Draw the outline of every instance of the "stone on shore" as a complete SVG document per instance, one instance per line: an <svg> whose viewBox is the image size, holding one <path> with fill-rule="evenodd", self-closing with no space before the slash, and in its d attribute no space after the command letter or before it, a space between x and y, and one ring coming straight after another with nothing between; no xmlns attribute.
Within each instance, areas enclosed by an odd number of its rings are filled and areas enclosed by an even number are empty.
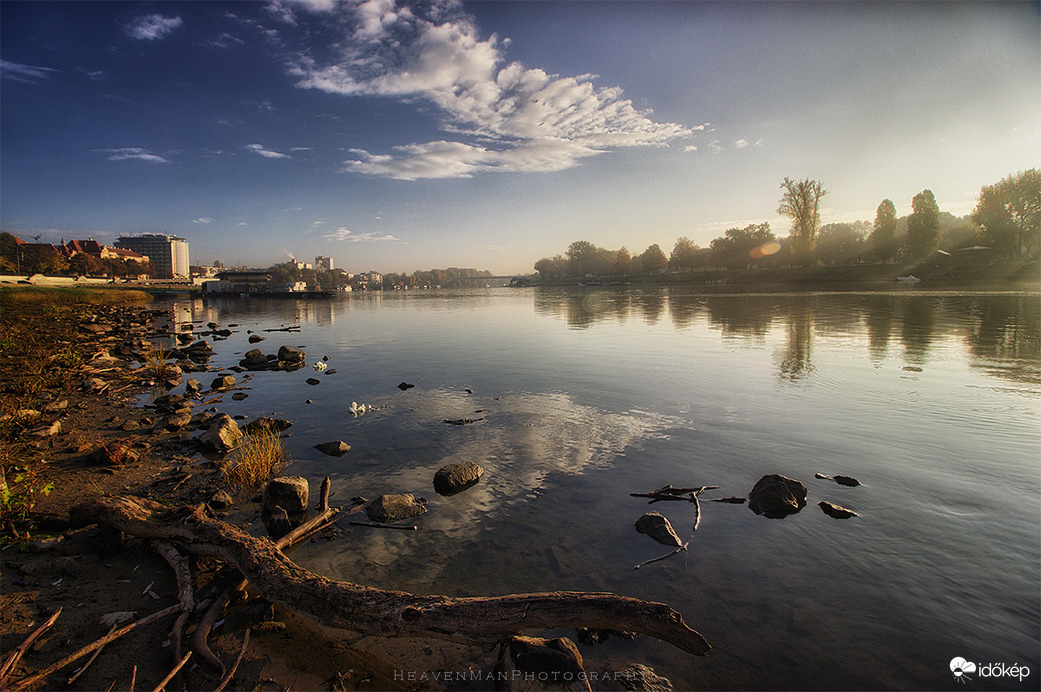
<svg viewBox="0 0 1041 692"><path fill-rule="evenodd" d="M672 547L678 547L682 545L681 541L666 517L655 511L651 511L640 517L635 523L635 527L638 532L647 535L656 541L664 545Z"/></svg>
<svg viewBox="0 0 1041 692"><path fill-rule="evenodd" d="M637 663L632 663L622 671L621 681L624 687L632 692L671 692L674 688L669 680L656 674L650 667Z"/></svg>
<svg viewBox="0 0 1041 692"><path fill-rule="evenodd" d="M502 657L502 666L506 682L504 689L509 691L532 690L590 690L582 656L575 644L567 638L550 639L517 635L508 639L506 655Z"/></svg>
<svg viewBox="0 0 1041 692"><path fill-rule="evenodd" d="M280 507L290 514L297 514L305 511L307 507L309 490L307 480L299 476L285 476L273 479L268 483L265 489L262 502L262 510L272 511L275 507Z"/></svg>
<svg viewBox="0 0 1041 692"><path fill-rule="evenodd" d="M478 465L472 462L462 462L447 464L437 471L434 477L434 490L442 495L453 495L468 489L477 483L483 474L483 469Z"/></svg>
<svg viewBox="0 0 1041 692"><path fill-rule="evenodd" d="M227 413L219 413L211 420L210 427L198 439L201 444L221 453L225 453L235 448L240 442L243 434L236 422Z"/></svg>
<svg viewBox="0 0 1041 692"><path fill-rule="evenodd" d="M804 484L796 480L776 474L770 474L762 477L755 485L749 494L749 508L756 513L771 518L781 518L799 512L806 504L806 488Z"/></svg>
<svg viewBox="0 0 1041 692"><path fill-rule="evenodd" d="M391 523L419 516L428 512L425 504L415 498L413 494L407 493L405 494L396 494L382 495L370 502L365 511L372 521L383 523Z"/></svg>
<svg viewBox="0 0 1041 692"><path fill-rule="evenodd" d="M314 445L314 448L323 453L330 456L334 456L338 457L342 456L351 449L350 445L341 440L334 440Z"/></svg>

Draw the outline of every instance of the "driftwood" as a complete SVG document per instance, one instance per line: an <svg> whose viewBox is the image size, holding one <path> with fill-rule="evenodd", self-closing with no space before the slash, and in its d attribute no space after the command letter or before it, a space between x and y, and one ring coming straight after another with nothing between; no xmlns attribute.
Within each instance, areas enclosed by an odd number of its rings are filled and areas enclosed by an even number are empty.
<svg viewBox="0 0 1041 692"><path fill-rule="evenodd" d="M238 655L231 669L227 672L214 692L222 692L232 679L237 669L243 658L249 643L250 635L250 629L246 628L242 645Z"/></svg>
<svg viewBox="0 0 1041 692"><path fill-rule="evenodd" d="M154 688L153 692L162 692L167 684L168 684L187 662L192 657L192 653L190 650L175 666L159 684Z"/></svg>
<svg viewBox="0 0 1041 692"><path fill-rule="evenodd" d="M72 685L83 673L85 673L94 661L100 654L104 648L104 645L96 649L88 661L69 678L66 682L66 686ZM119 626L114 624L111 627L108 634L111 635Z"/></svg>
<svg viewBox="0 0 1041 692"><path fill-rule="evenodd" d="M59 607L46 621L26 638L4 661L0 666L0 688L4 688L4 684L9 676L15 669L22 656L33 644L42 635L53 625L61 613L63 608Z"/></svg>
<svg viewBox="0 0 1041 692"><path fill-rule="evenodd" d="M151 545L167 562L174 571L178 587L178 600L182 607L182 611L175 622L170 635L174 653L174 660L180 660L182 656L182 643L184 628L195 606L191 575L188 566L175 548L167 543L155 542Z"/></svg>
<svg viewBox="0 0 1041 692"><path fill-rule="evenodd" d="M631 631L653 636L691 654L705 655L711 647L700 634L686 625L680 614L666 605L608 593L558 592L460 598L435 595L427 596L361 586L316 575L293 563L269 540L252 536L241 529L207 517L197 507L172 511L150 500L124 497L100 497L75 507L71 514L75 523L102 523L136 536L175 543L191 552L221 558L238 569L268 600L331 627L382 637L427 636L474 645L490 645L524 630L587 627Z"/></svg>
<svg viewBox="0 0 1041 692"><path fill-rule="evenodd" d="M215 599L196 627L191 640L191 650L206 664L224 675L225 671L224 665L208 646L208 637L216 622L230 604L235 594L246 589L247 580L236 580L234 584L223 590L220 596ZM328 485L323 481L323 496L321 500L321 512L313 518L290 531L275 542L276 549L283 550L290 547L307 536L321 529L334 520L340 510L328 507Z"/></svg>
<svg viewBox="0 0 1041 692"><path fill-rule="evenodd" d="M13 692L26 689L55 672L112 641L141 626L146 625L179 611L182 605L178 604L155 613L123 627L90 644L30 677L21 680L9 688Z"/></svg>

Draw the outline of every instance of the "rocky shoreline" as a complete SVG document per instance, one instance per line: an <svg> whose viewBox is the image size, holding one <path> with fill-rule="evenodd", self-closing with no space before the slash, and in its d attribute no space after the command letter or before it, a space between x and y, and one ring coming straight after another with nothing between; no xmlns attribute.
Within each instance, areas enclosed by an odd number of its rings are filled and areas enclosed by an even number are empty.
<svg viewBox="0 0 1041 692"><path fill-rule="evenodd" d="M0 418L6 486L10 494L3 520L3 568L0 595L0 661L60 608L55 625L27 651L8 681L11 685L102 636L113 622L145 617L178 598L179 585L153 544L94 526L79 528L69 523L69 509L91 497L132 496L173 508L203 506L207 515L260 528L260 518L275 539L292 527L287 518L308 505L306 479L285 476L268 484L269 492L236 502L229 493L230 452L244 436L264 430L279 436L292 422L262 418L242 424L216 407L225 397L246 398L245 384L256 370L294 370L307 366L303 351L286 346L273 355L254 348L232 368L210 368L213 345L229 336L231 326L184 324L175 332L172 311L152 305L20 305L4 294L3 326L7 338L0 367L5 392ZM437 640L362 637L346 645L342 637L284 611L259 597L232 609L209 639L210 648L224 661L234 660L247 628L253 633L229 689L486 689L496 662L494 653ZM169 622L157 622L110 644L96 662L77 675L81 661L46 678L43 688L65 687L63 676L78 676L68 689L123 689L134 678L138 686L154 687L174 665ZM426 513L425 500L403 493L381 496L354 507L374 523L348 522L368 527L411 528L393 524ZM484 469L466 462L442 467L433 480L434 490L444 496L462 492L479 482ZM192 557L191 569L201 608L217 596L205 590L224 567L216 558ZM180 674L177 689L214 689L220 678L203 666L187 666ZM517 637L515 645L526 651L548 641L547 653L561 669L583 665L569 651L553 653L553 641ZM350 447L340 439L314 446L327 455L340 456ZM442 680L426 674L443 668L483 674ZM613 681L602 689L626 689ZM251 346L265 339L252 333Z"/></svg>
<svg viewBox="0 0 1041 692"><path fill-rule="evenodd" d="M114 614L144 616L160 609L178 590L172 571L145 540L119 541L98 527L77 528L69 524L69 509L86 498L130 494L173 507L205 503L216 517L235 512L221 462L228 445L216 431L229 421L240 436L239 425L212 405L237 385L232 375L215 373L205 364L214 350L203 336L220 341L221 329L174 334L172 312L152 304L81 304L21 303L5 291L1 321L5 337L0 372L4 385L0 425L5 494L0 602L0 661L58 609L62 610L53 627L22 656L11 684L104 635ZM234 660L245 627L253 627L251 643L229 689L417 689L416 684L396 679L391 664L369 651L344 645L292 617L251 601L252 606L233 611L210 639L211 648L224 660ZM172 667L168 622L157 622L114 642L68 689L101 690L130 685L132 670L138 687L153 688ZM214 689L220 679L200 667L182 672L178 689ZM199 557L192 561L199 589L220 569L218 562ZM83 660L47 678L41 689L63 688ZM184 381L185 396L165 394L149 397ZM281 361L288 368L302 364L303 353ZM159 349L154 344L178 342L177 348ZM209 389L201 384L215 374ZM198 453L209 446L208 458Z"/></svg>

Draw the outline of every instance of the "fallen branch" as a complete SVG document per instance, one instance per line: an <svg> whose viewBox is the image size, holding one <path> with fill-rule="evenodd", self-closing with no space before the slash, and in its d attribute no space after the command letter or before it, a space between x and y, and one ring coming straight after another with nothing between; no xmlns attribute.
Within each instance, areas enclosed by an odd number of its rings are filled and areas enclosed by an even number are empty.
<svg viewBox="0 0 1041 692"><path fill-rule="evenodd" d="M166 686L188 661L192 655L192 651L189 651L175 666L159 684L154 688L153 692L162 692Z"/></svg>
<svg viewBox="0 0 1041 692"><path fill-rule="evenodd" d="M121 637L132 630L159 620L180 610L181 604L176 604L114 631L77 651L58 662L31 676L20 681L10 688L11 692L16 692L27 688L77 660L112 641Z"/></svg>
<svg viewBox="0 0 1041 692"><path fill-rule="evenodd" d="M418 527L414 525L399 525L377 522L367 522L350 520L344 523L350 526L368 527L373 528L392 529L410 531L417 531Z"/></svg>
<svg viewBox="0 0 1041 692"><path fill-rule="evenodd" d="M66 686L72 685L90 666L100 654L104 648L104 645L96 649L88 661L69 678L66 682ZM109 635L117 629L118 625L113 625L109 631Z"/></svg>
<svg viewBox="0 0 1041 692"><path fill-rule="evenodd" d="M234 594L246 590L247 579L242 579L226 589L215 599L196 627L191 640L191 650L195 652L204 663L224 674L225 666L208 646L208 637L215 623L231 602ZM326 496L325 509L313 518L290 531L275 542L276 550L285 550L309 535L323 528L334 520L340 509L328 507Z"/></svg>
<svg viewBox="0 0 1041 692"><path fill-rule="evenodd" d="M153 547L167 562L174 571L178 587L178 600L182 608L182 612L178 617L171 631L171 641L173 645L174 659L179 660L182 654L182 643L184 627L195 606L191 575L188 566L175 548L167 543L159 542L153 542Z"/></svg>
<svg viewBox="0 0 1041 692"><path fill-rule="evenodd" d="M44 623L33 632L16 648L0 666L0 689L2 689L7 678L13 672L24 653L32 646L34 642L46 632L55 622L61 613L63 608L59 607Z"/></svg>
<svg viewBox="0 0 1041 692"><path fill-rule="evenodd" d="M474 645L489 645L524 630L587 627L633 631L659 638L690 654L703 655L711 648L704 638L685 624L681 615L665 604L649 602L610 593L557 592L462 598L433 595L427 596L367 587L315 575L292 562L270 540L254 537L243 530L206 517L197 507L171 511L149 500L121 497L98 497L74 508L71 514L76 523L103 523L139 537L175 542L195 554L219 557L237 568L269 601L333 627L376 636L428 636Z"/></svg>
<svg viewBox="0 0 1041 692"><path fill-rule="evenodd" d="M242 646L234 664L221 681L215 692L222 692L222 691L232 679L237 669L243 658L249 642L250 636L250 630L248 627L245 631Z"/></svg>

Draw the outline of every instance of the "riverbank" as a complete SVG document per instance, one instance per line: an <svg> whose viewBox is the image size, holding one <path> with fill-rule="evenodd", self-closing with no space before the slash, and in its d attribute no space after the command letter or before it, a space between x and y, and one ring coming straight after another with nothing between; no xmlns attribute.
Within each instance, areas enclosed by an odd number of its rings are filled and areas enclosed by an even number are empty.
<svg viewBox="0 0 1041 692"><path fill-rule="evenodd" d="M220 516L231 512L236 523L249 523L256 511L227 504L227 484L220 463L199 456L194 434L215 409L201 410L219 397L207 396L195 401L190 419L181 422L139 403L156 385L166 351L152 357L153 345L174 339L170 312L142 292L21 288L0 290L0 332L3 336L0 364L0 456L6 489L0 537L3 543L0 606L0 661L59 608L61 613L54 625L25 655L5 688L105 635L107 618L138 619L177 602L178 586L170 568L144 540L129 540L121 547L97 527L77 528L69 525L69 508L93 497L130 494L173 507L206 503ZM233 612L209 640L212 650L229 665L235 659L246 627L253 627L250 645L229 689L408 689L381 657L311 630L296 619L253 600L253 606ZM153 689L174 665L169 638L172 617L142 628L108 645L100 657L67 689L98 690L129 687L134 666L137 688ZM177 688L214 689L220 677L190 665ZM86 659L79 660L34 686L38 689L61 688ZM201 589L218 566L212 559L192 558L196 589ZM201 361L189 373L197 378L211 370ZM199 602L213 597L197 592Z"/></svg>
<svg viewBox="0 0 1041 692"><path fill-rule="evenodd" d="M939 256L934 260L913 265L883 264L865 264L805 267L773 267L680 272L602 277L573 277L548 280L536 284L549 286L588 285L675 285L712 290L720 288L743 290L769 288L773 290L804 290L808 288L823 290L874 290L906 286L897 277L913 276L920 280L919 285L933 289L973 289L998 287L1017 288L1041 286L1041 260L993 260Z"/></svg>

